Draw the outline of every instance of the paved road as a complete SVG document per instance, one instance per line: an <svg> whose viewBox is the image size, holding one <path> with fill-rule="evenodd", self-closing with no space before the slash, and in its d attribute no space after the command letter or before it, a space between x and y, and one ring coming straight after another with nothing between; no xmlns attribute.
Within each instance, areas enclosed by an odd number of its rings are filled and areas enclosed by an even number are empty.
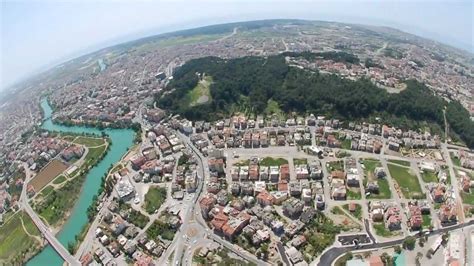
<svg viewBox="0 0 474 266"><path fill-rule="evenodd" d="M194 211L200 209L197 202L203 190L206 180L209 175L207 160L195 146L190 142L189 138L178 132L178 135L181 139L194 153L198 159L200 179L199 185L192 202L193 206L186 212L184 223L179 233L175 238L177 240L177 244L173 261L174 265L183 263L181 262L184 246L182 242L185 237L183 237L187 230L188 224L192 217L197 223L193 224L204 230L208 230L207 226L201 215L201 211ZM252 254L239 247L237 247L233 244L210 232L209 237L213 240L222 245L236 254L246 260L254 263L258 265L268 265L268 263L262 261Z"/></svg>
<svg viewBox="0 0 474 266"><path fill-rule="evenodd" d="M337 258L345 253L356 250L360 251L370 249L375 249L387 247L397 245L403 244L404 239L394 240L385 242L366 245L362 245L357 248L356 246L344 247L334 247L330 249L323 253L319 259L318 265L321 266L331 265ZM434 231L430 232L428 236L433 236L437 235L454 230L474 225L474 220L471 220L470 222L439 229Z"/></svg>
<svg viewBox="0 0 474 266"><path fill-rule="evenodd" d="M277 247L280 254L283 260L286 265L292 265L289 260L287 256L286 255L284 247L280 241L277 243Z"/></svg>
<svg viewBox="0 0 474 266"><path fill-rule="evenodd" d="M74 258L64 247L56 238L48 228L31 208L27 202L26 204L22 204L23 208L28 214L38 228L41 233L49 243L54 250L70 265L80 265L79 261Z"/></svg>

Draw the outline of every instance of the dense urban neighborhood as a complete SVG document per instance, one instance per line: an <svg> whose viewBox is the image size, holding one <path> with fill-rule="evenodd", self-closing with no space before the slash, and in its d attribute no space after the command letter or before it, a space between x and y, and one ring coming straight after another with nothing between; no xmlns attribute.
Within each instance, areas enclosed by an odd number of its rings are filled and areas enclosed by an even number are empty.
<svg viewBox="0 0 474 266"><path fill-rule="evenodd" d="M63 64L25 83L9 101L0 102L0 263L15 265L33 261L39 265L54 256L56 262L77 265L420 265L470 265L474 259L474 150L473 56L457 49L388 28L313 21L269 20L212 26L162 35L108 48ZM388 105L375 110L371 104L381 99Z"/></svg>

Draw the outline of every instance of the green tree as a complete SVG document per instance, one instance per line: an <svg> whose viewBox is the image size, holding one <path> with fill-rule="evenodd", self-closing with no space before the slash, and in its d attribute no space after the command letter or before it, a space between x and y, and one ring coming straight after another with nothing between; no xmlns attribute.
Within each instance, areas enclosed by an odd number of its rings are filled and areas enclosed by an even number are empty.
<svg viewBox="0 0 474 266"><path fill-rule="evenodd" d="M412 236L407 236L409 237L406 237L402 244L402 245L404 249L408 249L410 250L414 249L416 242L416 238Z"/></svg>

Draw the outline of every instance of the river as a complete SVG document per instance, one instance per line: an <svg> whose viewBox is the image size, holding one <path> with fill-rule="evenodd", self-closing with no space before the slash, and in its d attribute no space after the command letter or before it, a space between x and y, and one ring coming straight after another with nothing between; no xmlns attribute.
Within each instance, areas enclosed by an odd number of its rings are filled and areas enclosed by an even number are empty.
<svg viewBox="0 0 474 266"><path fill-rule="evenodd" d="M88 223L86 209L91 205L93 197L97 193L101 183L101 177L106 173L110 166L120 160L122 156L126 153L127 149L132 146L135 132L130 129L106 129L102 131L110 137L112 144L108 153L97 165L90 170L86 177L82 190L69 218L64 225L62 229L56 236L61 243L67 248L68 242L75 241L75 236L79 234L84 225ZM55 131L77 133L91 133L101 135L101 129L79 126L64 126L53 123L51 117L52 109L46 99L41 100L41 106L44 112L45 118L41 128L48 130ZM45 266L62 265L64 261L49 245L26 264L32 266Z"/></svg>

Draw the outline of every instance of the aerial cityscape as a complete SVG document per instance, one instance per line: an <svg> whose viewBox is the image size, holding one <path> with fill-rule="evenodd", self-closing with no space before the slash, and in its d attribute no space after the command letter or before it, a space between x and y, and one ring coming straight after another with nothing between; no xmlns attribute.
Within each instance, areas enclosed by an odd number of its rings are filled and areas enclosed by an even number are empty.
<svg viewBox="0 0 474 266"><path fill-rule="evenodd" d="M220 24L156 35L101 49L55 66L16 85L0 102L0 265L322 265L474 265L474 54L389 27L310 20L274 19Z"/></svg>

